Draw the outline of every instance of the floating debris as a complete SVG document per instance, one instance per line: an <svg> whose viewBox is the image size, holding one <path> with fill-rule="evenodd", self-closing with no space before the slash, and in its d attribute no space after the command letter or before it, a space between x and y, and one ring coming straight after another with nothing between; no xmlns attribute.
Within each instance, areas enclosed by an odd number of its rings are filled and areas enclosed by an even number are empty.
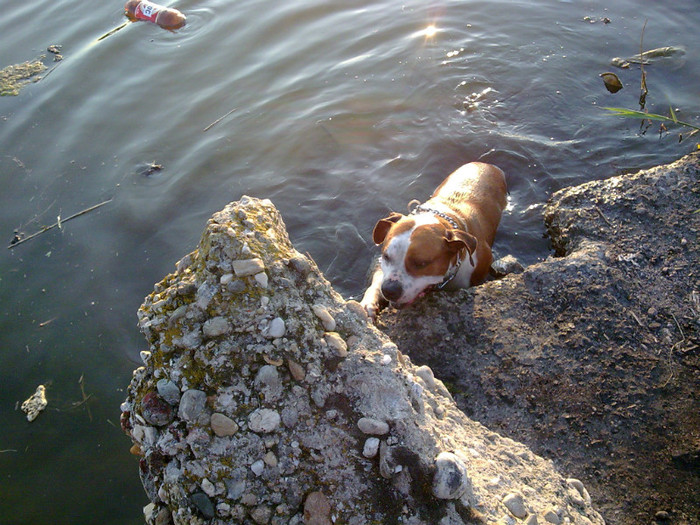
<svg viewBox="0 0 700 525"><path fill-rule="evenodd" d="M35 82L41 79L38 75L48 68L41 62L41 57L35 60L8 66L0 71L0 96L17 96L24 85L30 82Z"/></svg>
<svg viewBox="0 0 700 525"><path fill-rule="evenodd" d="M54 62L62 61L63 57L61 53L62 46L61 45L53 44L53 45L48 46L47 51L53 54L54 54Z"/></svg>
<svg viewBox="0 0 700 525"><path fill-rule="evenodd" d="M611 72L606 72L599 75L603 80L605 86L608 91L612 93L615 93L624 88L620 80L616 74Z"/></svg>
<svg viewBox="0 0 700 525"><path fill-rule="evenodd" d="M611 65L624 69L628 69L632 63L646 65L651 64L655 59L664 58L675 58L684 56L686 52L684 48L679 46L667 46L665 47L657 48L646 51L640 54L637 54L625 59L620 57L615 57L611 59Z"/></svg>
<svg viewBox="0 0 700 525"><path fill-rule="evenodd" d="M21 408L27 415L27 420L31 422L36 419L40 412L44 410L47 405L47 401L45 395L45 385L39 385L34 393L26 400L22 403Z"/></svg>

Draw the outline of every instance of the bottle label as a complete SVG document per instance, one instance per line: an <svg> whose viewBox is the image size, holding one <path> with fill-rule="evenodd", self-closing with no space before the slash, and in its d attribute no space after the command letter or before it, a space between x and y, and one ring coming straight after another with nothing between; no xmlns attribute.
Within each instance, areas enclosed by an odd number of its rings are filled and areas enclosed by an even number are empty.
<svg viewBox="0 0 700 525"><path fill-rule="evenodd" d="M157 15L160 11L160 6L151 3L146 1L141 1L134 11L134 16L136 19L149 21L155 23Z"/></svg>

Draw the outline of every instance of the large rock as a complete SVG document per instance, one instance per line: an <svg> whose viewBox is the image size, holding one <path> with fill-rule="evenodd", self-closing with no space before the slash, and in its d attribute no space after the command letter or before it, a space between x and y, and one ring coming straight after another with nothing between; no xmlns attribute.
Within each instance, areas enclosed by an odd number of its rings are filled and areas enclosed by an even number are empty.
<svg viewBox="0 0 700 525"><path fill-rule="evenodd" d="M150 345L150 354L144 351L145 365L135 371L123 408L122 424L141 456L139 472L151 503L144 511L148 522L187 524L205 523L286 524L545 524L550 523L603 524L580 481L563 479L550 462L535 455L522 444L503 437L466 417L455 405L445 386L425 367L417 368L388 338L369 325L358 303L344 301L321 275L315 264L292 248L279 213L269 201L246 198L229 205L210 220L197 250L177 263L177 271L158 283L139 311L139 324ZM172 423L153 425L143 414L144 402L171 381L183 394L158 397L174 403ZM233 422L221 433L222 416Z"/></svg>
<svg viewBox="0 0 700 525"><path fill-rule="evenodd" d="M457 294L437 293L412 309L385 312L379 325L415 363L428 365L447 385L463 412L494 430L523 442L584 482L607 521L621 525L637 525L667 516L674 525L697 523L700 456L700 294L700 157L694 153L672 164L558 191L545 208L544 218L557 255L520 273Z"/></svg>

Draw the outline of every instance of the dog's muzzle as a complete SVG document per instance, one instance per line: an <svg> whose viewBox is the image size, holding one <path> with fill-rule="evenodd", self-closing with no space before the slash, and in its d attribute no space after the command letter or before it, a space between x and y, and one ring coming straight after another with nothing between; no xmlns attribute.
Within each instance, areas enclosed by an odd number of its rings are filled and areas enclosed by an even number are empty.
<svg viewBox="0 0 700 525"><path fill-rule="evenodd" d="M400 281L394 280L388 280L381 284L381 292L385 299L393 303L397 302L401 297L403 293L403 287Z"/></svg>

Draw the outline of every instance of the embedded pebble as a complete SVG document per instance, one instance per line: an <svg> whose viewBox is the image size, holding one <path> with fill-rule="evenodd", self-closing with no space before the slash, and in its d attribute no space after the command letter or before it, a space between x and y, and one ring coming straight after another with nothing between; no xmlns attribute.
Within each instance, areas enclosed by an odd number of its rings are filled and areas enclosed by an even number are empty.
<svg viewBox="0 0 700 525"><path fill-rule="evenodd" d="M573 478L569 478L565 480L569 487L573 489L580 495L580 499L576 498L576 494L572 494L575 503L581 505L585 505L586 503L590 503L591 499L589 494L580 480Z"/></svg>
<svg viewBox="0 0 700 525"><path fill-rule="evenodd" d="M223 414L219 413L212 414L210 424L214 433L220 437L230 436L236 433L239 428L235 421Z"/></svg>
<svg viewBox="0 0 700 525"><path fill-rule="evenodd" d="M284 336L286 332L286 328L284 320L278 317L271 321L267 331L267 335L271 338L275 339L280 338Z"/></svg>
<svg viewBox="0 0 700 525"><path fill-rule="evenodd" d="M201 483L200 485L203 491L210 497L214 497L216 493L216 490L214 484L206 478L204 478Z"/></svg>
<svg viewBox="0 0 700 525"><path fill-rule="evenodd" d="M311 272L312 268L309 260L305 257L299 254L289 260L289 266L295 271L302 277L305 278Z"/></svg>
<svg viewBox="0 0 700 525"><path fill-rule="evenodd" d="M184 392L181 398L178 413L179 417L189 422L193 422L197 419L204 409L206 404L206 393L202 391L194 389L191 389Z"/></svg>
<svg viewBox="0 0 700 525"><path fill-rule="evenodd" d="M422 379L430 391L435 390L435 378L433 372L431 368L425 365L416 368L416 375Z"/></svg>
<svg viewBox="0 0 700 525"><path fill-rule="evenodd" d="M268 506L260 505L251 511L250 515L254 522L258 525L264 525L268 524L270 519L272 515L272 511Z"/></svg>
<svg viewBox="0 0 700 525"><path fill-rule="evenodd" d="M322 324L325 330L329 332L333 332L336 327L336 321L324 305L314 304L312 308L313 313L318 317Z"/></svg>
<svg viewBox="0 0 700 525"><path fill-rule="evenodd" d="M180 390L175 383L170 380L166 379L161 379L157 382L156 386L158 393L165 401L174 406L178 404L180 400Z"/></svg>
<svg viewBox="0 0 700 525"><path fill-rule="evenodd" d="M151 352L149 351L140 351L140 357L143 363L146 365L148 364L148 360L149 360L151 356Z"/></svg>
<svg viewBox="0 0 700 525"><path fill-rule="evenodd" d="M165 401L162 397L155 392L150 392L143 397L141 404L141 413L146 422L155 426L165 426L172 422L175 416L174 412L170 404Z"/></svg>
<svg viewBox="0 0 700 525"><path fill-rule="evenodd" d="M561 519L558 514L554 509L549 509L544 515L545 522L546 521L554 525L560 525L561 523Z"/></svg>
<svg viewBox="0 0 700 525"><path fill-rule="evenodd" d="M248 424L251 431L258 433L270 433L276 430L279 426L281 418L278 412L271 409L262 408L260 409L256 409L248 418Z"/></svg>
<svg viewBox="0 0 700 525"><path fill-rule="evenodd" d="M378 452L380 444L380 440L375 437L370 437L365 441L363 449L363 456L367 458L372 458L376 456Z"/></svg>
<svg viewBox="0 0 700 525"><path fill-rule="evenodd" d="M268 286L268 282L269 280L267 275L265 272L261 272L254 275L254 278L260 287L266 289Z"/></svg>
<svg viewBox="0 0 700 525"><path fill-rule="evenodd" d="M249 276L257 274L261 272L265 269L264 263L261 259L257 258L252 259L232 261L232 265L235 275L239 277Z"/></svg>
<svg viewBox="0 0 700 525"><path fill-rule="evenodd" d="M209 497L203 492L196 492L190 496L190 500L197 508L202 514L205 518L210 519L214 518L215 514L215 509L213 504Z"/></svg>
<svg viewBox="0 0 700 525"><path fill-rule="evenodd" d="M34 393L26 400L22 403L21 408L27 415L27 420L31 422L36 419L40 412L44 410L47 405L47 401L45 395L45 385L39 385Z"/></svg>
<svg viewBox="0 0 700 525"><path fill-rule="evenodd" d="M346 357L348 352L346 342L342 338L337 332L326 332L324 336L325 340L329 347L333 349L338 357Z"/></svg>
<svg viewBox="0 0 700 525"><path fill-rule="evenodd" d="M251 469L253 473L257 476L259 476L263 473L265 466L265 464L263 460L257 460L251 465Z"/></svg>
<svg viewBox="0 0 700 525"><path fill-rule="evenodd" d="M306 374L304 368L300 365L294 361L288 359L287 363L289 371L293 378L297 381L303 381Z"/></svg>
<svg viewBox="0 0 700 525"><path fill-rule="evenodd" d="M278 459L272 451L268 451L263 458L264 463L268 466L271 467L276 467L278 463Z"/></svg>
<svg viewBox="0 0 700 525"><path fill-rule="evenodd" d="M202 331L205 337L209 338L213 338L218 337L227 333L231 331L231 326L229 322L224 317L218 316L220 317L214 317L206 321L203 326Z"/></svg>
<svg viewBox="0 0 700 525"><path fill-rule="evenodd" d="M503 499L503 503L508 509L513 516L520 519L524 519L529 514L525 506L524 501L522 494L518 493L510 493Z"/></svg>
<svg viewBox="0 0 700 525"><path fill-rule="evenodd" d="M365 434L374 435L386 435L389 431L389 427L388 423L376 419L363 417L359 420L357 424L359 429Z"/></svg>
<svg viewBox="0 0 700 525"><path fill-rule="evenodd" d="M310 493L307 497L304 504L304 525L332 525L330 518L331 506L327 497L321 491L316 491Z"/></svg>
<svg viewBox="0 0 700 525"><path fill-rule="evenodd" d="M269 364L261 367L255 379L255 385L263 390L266 401L271 402L279 398L282 394L282 387L276 365ZM281 359L279 364L282 363Z"/></svg>
<svg viewBox="0 0 700 525"><path fill-rule="evenodd" d="M166 507L162 507L158 513L155 518L155 525L169 525L173 523L171 511Z"/></svg>
<svg viewBox="0 0 700 525"><path fill-rule="evenodd" d="M228 285L233 279L233 274L229 273L222 275L220 279L220 284L224 285Z"/></svg>
<svg viewBox="0 0 700 525"><path fill-rule="evenodd" d="M436 471L433 480L432 492L434 496L440 499L457 499L469 489L471 485L466 466L462 460L454 454L450 452L442 452L435 458L435 463Z"/></svg>

